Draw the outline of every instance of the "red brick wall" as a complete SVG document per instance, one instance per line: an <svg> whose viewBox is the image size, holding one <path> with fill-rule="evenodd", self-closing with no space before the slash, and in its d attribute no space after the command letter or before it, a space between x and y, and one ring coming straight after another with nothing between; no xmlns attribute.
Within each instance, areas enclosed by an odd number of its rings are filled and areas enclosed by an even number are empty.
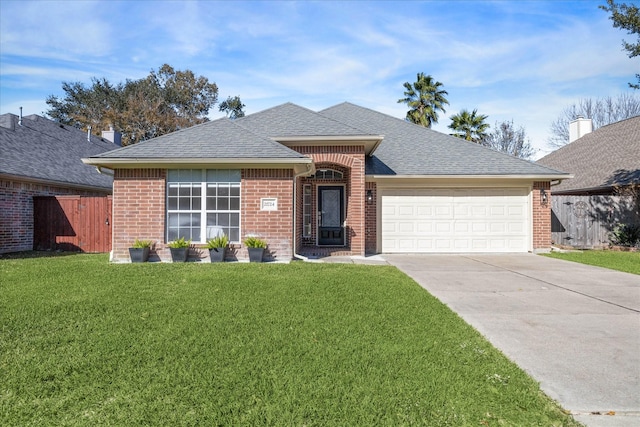
<svg viewBox="0 0 640 427"><path fill-rule="evenodd" d="M161 169L121 169L115 171L113 202L113 226L112 231L113 235L112 256L113 261L120 262L126 262L130 261L128 249L136 239L154 241L154 246L150 255L150 260L170 260L169 250L165 246L165 189L166 171Z"/></svg>
<svg viewBox="0 0 640 427"><path fill-rule="evenodd" d="M345 171L346 184L345 188L346 194L346 200L347 243L353 255L365 255L365 193L364 146L292 146L291 148L312 158L316 166L320 165L328 167L332 165L343 166L336 169ZM302 234L302 221L299 214L297 220L298 227L297 234ZM302 198L302 185L297 197Z"/></svg>
<svg viewBox="0 0 640 427"><path fill-rule="evenodd" d="M375 182L367 182L365 185L365 191L371 190L373 198L372 203L365 203L365 249L366 253L374 254L377 253L377 186Z"/></svg>
<svg viewBox="0 0 640 427"><path fill-rule="evenodd" d="M264 258L268 260L291 260L293 256L293 170L263 169L243 169L242 173L241 196L241 226L242 240L249 235L255 235L266 240L268 245ZM261 209L261 198L277 198L277 210L271 211ZM248 258L247 250L244 246L236 251L237 259Z"/></svg>
<svg viewBox="0 0 640 427"><path fill-rule="evenodd" d="M551 248L551 201L550 182L534 182L532 194L533 226L533 249L536 250ZM541 190L544 189L547 195L547 203L543 204L541 197Z"/></svg>
<svg viewBox="0 0 640 427"><path fill-rule="evenodd" d="M113 262L129 262L128 248L137 239L154 241L154 246L150 255L150 261L169 261L171 257L165 241L165 211L166 171L159 169L139 169L135 170L117 170L115 174L113 216ZM264 257L268 260L290 260L292 256L292 190L292 170L249 169L242 170L241 223L242 241L248 235L253 234L265 239L269 245ZM278 211L260 211L260 198L278 198ZM248 253L242 245L234 245L230 256L237 259L248 259ZM199 244L190 251L190 257L207 257L207 252Z"/></svg>
<svg viewBox="0 0 640 427"><path fill-rule="evenodd" d="M90 191L22 181L1 179L0 184L0 253L5 253L33 250L33 196L41 196L71 195L92 196L104 196L110 194L110 191Z"/></svg>

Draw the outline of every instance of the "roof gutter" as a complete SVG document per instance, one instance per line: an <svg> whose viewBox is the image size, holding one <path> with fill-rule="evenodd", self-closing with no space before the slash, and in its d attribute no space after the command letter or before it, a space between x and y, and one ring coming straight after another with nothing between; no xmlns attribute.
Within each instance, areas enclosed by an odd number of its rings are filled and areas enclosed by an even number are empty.
<svg viewBox="0 0 640 427"><path fill-rule="evenodd" d="M133 157L123 158L96 157L82 158L82 162L86 164L99 166L112 165L124 166L127 165L137 166L150 164L154 165L161 164L173 165L178 164L190 164L194 163L201 164L236 164L240 163L259 164L284 164L307 163L312 163L312 158L302 156L297 158L142 158Z"/></svg>
<svg viewBox="0 0 640 427"><path fill-rule="evenodd" d="M82 163L98 167L110 169L129 169L152 168L170 169L186 167L195 168L210 168L215 167L228 169L235 168L257 168L294 169L295 173L307 171L306 165L313 163L313 159L308 157L288 158L228 158L224 159L216 158L183 158L179 159L135 158L103 158L94 157L90 158L83 158Z"/></svg>
<svg viewBox="0 0 640 427"><path fill-rule="evenodd" d="M471 179L476 180L480 179L483 180L490 179L533 180L556 181L560 182L563 180L573 178L574 176L570 174L555 174L543 175L531 174L529 175L366 175L366 181L391 180L410 179L449 179L466 180Z"/></svg>

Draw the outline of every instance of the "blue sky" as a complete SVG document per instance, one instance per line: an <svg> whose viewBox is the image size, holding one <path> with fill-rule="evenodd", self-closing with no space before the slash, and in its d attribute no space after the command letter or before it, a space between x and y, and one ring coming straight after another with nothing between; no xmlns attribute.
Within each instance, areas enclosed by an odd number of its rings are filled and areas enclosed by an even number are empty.
<svg viewBox="0 0 640 427"><path fill-rule="evenodd" d="M0 113L18 113L21 105L25 114L42 114L47 108L45 100L48 95L62 96L61 81L90 83L91 77L107 77L112 83L143 77L166 62L177 69L189 69L219 85L219 100L239 94L249 114L289 101L316 110L347 101L403 118L407 108L396 101L403 96L403 82L414 81L418 72L430 74L444 85L450 104L434 129L448 133L449 117L464 108L488 115L490 125L507 119L524 128L540 157L550 150L547 145L550 124L565 108L583 98L612 96L631 91L627 84L640 70L640 60L628 58L621 46L622 39L634 41L633 37L613 27L607 13L597 8L603 1L365 1L178 1L27 1L1 0L0 5ZM211 118L221 117L216 108L209 113Z"/></svg>

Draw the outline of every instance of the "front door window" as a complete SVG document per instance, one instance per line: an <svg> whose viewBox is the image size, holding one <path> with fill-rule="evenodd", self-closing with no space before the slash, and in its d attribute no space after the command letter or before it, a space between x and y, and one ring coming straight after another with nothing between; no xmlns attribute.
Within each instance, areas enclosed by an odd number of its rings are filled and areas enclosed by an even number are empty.
<svg viewBox="0 0 640 427"><path fill-rule="evenodd" d="M319 221L318 234L318 245L343 246L345 242L344 238L345 234L343 225L344 221L344 186L320 186L318 189L318 217Z"/></svg>

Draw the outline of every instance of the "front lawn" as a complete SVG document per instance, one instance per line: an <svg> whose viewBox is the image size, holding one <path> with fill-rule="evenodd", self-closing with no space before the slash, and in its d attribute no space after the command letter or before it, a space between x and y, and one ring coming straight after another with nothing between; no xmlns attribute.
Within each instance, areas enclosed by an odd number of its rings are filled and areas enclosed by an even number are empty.
<svg viewBox="0 0 640 427"><path fill-rule="evenodd" d="M0 426L208 425L369 426L427 425L432 426L572 426L579 425L541 392L538 385L452 312L394 267L335 264L109 264L105 255L78 255L52 258L0 259Z"/></svg>
<svg viewBox="0 0 640 427"><path fill-rule="evenodd" d="M588 250L586 251L562 252L552 252L544 255L549 257L571 261L591 265L598 266L611 269L640 275L640 252L630 252L599 250Z"/></svg>

